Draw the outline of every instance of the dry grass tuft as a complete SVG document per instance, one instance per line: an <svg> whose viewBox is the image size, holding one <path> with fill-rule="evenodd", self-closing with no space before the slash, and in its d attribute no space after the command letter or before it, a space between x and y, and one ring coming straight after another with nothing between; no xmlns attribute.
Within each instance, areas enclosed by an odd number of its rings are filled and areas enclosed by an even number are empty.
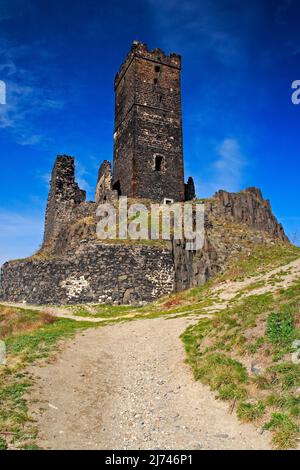
<svg viewBox="0 0 300 470"><path fill-rule="evenodd" d="M22 313L17 309L9 307L5 307L0 310L0 339L4 339L9 336L13 336L24 333L32 332L40 328L45 325L48 325L54 323L55 319L53 316L46 312L42 312L37 314L29 314L22 312Z"/></svg>

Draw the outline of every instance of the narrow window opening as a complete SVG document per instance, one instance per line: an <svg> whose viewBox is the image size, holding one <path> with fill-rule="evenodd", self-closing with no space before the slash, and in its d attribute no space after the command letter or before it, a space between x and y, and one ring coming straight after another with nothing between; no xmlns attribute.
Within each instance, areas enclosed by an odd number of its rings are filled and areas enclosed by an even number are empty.
<svg viewBox="0 0 300 470"><path fill-rule="evenodd" d="M155 66L155 72L158 73L160 72L161 67L159 66Z"/></svg>
<svg viewBox="0 0 300 470"><path fill-rule="evenodd" d="M160 104L162 101L163 96L161 94L159 98Z"/></svg>
<svg viewBox="0 0 300 470"><path fill-rule="evenodd" d="M158 79L156 77L154 80L154 81L155 86L158 82Z"/></svg>
<svg viewBox="0 0 300 470"><path fill-rule="evenodd" d="M121 190L120 181L117 181L117 182L113 184L113 190L116 190L118 192L118 196L121 196Z"/></svg>
<svg viewBox="0 0 300 470"><path fill-rule="evenodd" d="M160 172L162 168L163 158L162 156L156 156L155 159L155 171Z"/></svg>
<svg viewBox="0 0 300 470"><path fill-rule="evenodd" d="M174 203L174 200L173 199L165 198L164 199L164 205L170 205Z"/></svg>

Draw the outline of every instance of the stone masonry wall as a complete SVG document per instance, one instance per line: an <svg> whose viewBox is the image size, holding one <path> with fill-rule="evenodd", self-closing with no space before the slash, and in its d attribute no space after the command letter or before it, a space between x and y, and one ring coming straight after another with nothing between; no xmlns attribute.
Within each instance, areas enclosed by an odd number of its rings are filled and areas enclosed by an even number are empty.
<svg viewBox="0 0 300 470"><path fill-rule="evenodd" d="M52 172L48 199L46 211L45 224L44 245L56 237L60 230L62 225L72 220L75 208L86 201L86 192L80 189L75 180L75 165L74 158L64 155L57 157Z"/></svg>
<svg viewBox="0 0 300 470"><path fill-rule="evenodd" d="M184 201L184 182L182 128L181 93L181 57L175 54L166 55L159 49L149 50L145 44L136 42L121 68L115 80L115 120L114 143L114 187L123 195L135 198L144 198L159 202L166 198L170 198L176 201Z"/></svg>
<svg viewBox="0 0 300 470"><path fill-rule="evenodd" d="M72 257L46 260L32 259L10 262L3 265L1 276L1 290L0 295L2 299L17 302L25 301L34 304L74 304L91 302L107 304L136 304L150 302L173 291L174 283L174 268L171 250L154 247L97 244L93 247L91 246L84 252Z"/></svg>

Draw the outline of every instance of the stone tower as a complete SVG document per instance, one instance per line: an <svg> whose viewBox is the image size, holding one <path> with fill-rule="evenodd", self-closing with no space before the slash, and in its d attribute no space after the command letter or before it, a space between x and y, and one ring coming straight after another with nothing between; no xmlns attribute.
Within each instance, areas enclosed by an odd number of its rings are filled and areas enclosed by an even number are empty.
<svg viewBox="0 0 300 470"><path fill-rule="evenodd" d="M147 198L161 202L166 198L176 201L184 201L184 182L182 128L181 93L181 57L176 54L166 55L159 49L149 50L145 44L138 42L134 42L131 50L115 79L115 118L113 188L118 190L119 194L131 197Z"/></svg>

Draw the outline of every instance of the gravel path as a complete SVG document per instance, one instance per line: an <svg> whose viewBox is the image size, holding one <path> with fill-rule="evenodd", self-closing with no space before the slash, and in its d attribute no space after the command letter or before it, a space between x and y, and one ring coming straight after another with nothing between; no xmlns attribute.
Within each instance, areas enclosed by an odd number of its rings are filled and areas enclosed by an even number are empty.
<svg viewBox="0 0 300 470"><path fill-rule="evenodd" d="M190 369L184 362L185 353L179 336L192 321L187 318L167 320L160 318L129 322L88 330L77 335L74 340L65 344L62 353L50 364L32 366L30 370L36 380L36 384L31 395L31 411L40 431L38 443L42 448L57 449L269 449L268 434L261 435L253 426L239 424L234 414L230 414L228 404L215 400L211 392L193 379Z"/></svg>

